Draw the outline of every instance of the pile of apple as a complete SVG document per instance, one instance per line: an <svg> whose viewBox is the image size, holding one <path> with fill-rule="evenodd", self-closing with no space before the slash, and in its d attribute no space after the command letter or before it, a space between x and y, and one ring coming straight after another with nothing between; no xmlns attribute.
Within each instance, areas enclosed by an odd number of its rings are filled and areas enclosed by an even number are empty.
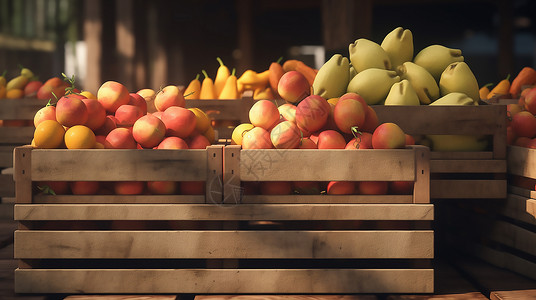
<svg viewBox="0 0 536 300"><path fill-rule="evenodd" d="M32 145L37 148L56 148L79 149L97 148L120 149L203 149L214 142L215 133L206 114L201 110L197 108L186 109L184 97L176 86L167 86L156 94L153 100L148 101L139 93L130 93L125 86L118 82L108 81L101 85L96 97L89 93L89 98L81 93L69 93L60 98L55 105L48 105L39 110L34 117L35 130ZM148 102L154 104L156 111L152 113L148 112Z"/></svg>
<svg viewBox="0 0 536 300"><path fill-rule="evenodd" d="M326 99L318 95L308 95L309 87L305 78L298 72L286 72L278 83L278 93L290 101L277 107L275 101L263 100L257 101L251 108L249 112L250 123L243 123L236 127L232 134L232 144L242 145L242 149L345 149L349 151L363 149L398 149L414 143L413 137L404 133L400 127L393 123L384 123L379 125L376 113L366 102L362 97L355 93L347 93L338 98ZM365 181L361 182L343 181L333 181L326 184L325 190L322 182L260 182L258 187L253 194L259 192L265 194L318 193L324 191L328 194L387 194L390 190L394 193L399 193L399 186L403 184L405 193L410 193L412 184L408 182L398 182L390 184L386 181ZM247 193L258 184L252 183L245 183Z"/></svg>
<svg viewBox="0 0 536 300"><path fill-rule="evenodd" d="M71 85L68 80L64 80L58 77L53 77L43 82L28 68L22 67L19 75L7 81L5 75L0 76L0 99L4 98L11 99L31 98L35 98L43 100L47 100L53 98L53 92L58 97L62 97L66 92L66 88L69 88Z"/></svg>
<svg viewBox="0 0 536 300"><path fill-rule="evenodd" d="M536 148L536 87L531 87L523 90L517 103L512 103L507 105L508 124L507 129L507 144L523 147L532 148Z"/></svg>

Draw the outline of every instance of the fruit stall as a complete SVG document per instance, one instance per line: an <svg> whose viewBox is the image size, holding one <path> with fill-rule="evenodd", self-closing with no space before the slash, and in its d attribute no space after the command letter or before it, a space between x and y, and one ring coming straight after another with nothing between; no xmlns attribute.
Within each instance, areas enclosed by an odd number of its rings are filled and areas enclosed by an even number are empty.
<svg viewBox="0 0 536 300"><path fill-rule="evenodd" d="M178 81L155 77L143 87L133 75L144 68L127 49L128 33L115 37L126 74L100 81L103 64L97 63L85 79L64 72L40 79L32 66L20 66L19 72L0 75L0 264L7 264L9 288L14 297L54 297L73 300L82 298L235 300L288 299L531 299L536 293L536 70L528 65L487 85L477 78L476 67L461 49L445 46L438 37L432 44L408 28L398 26L387 30L381 38L356 34L348 42L326 37L327 51L320 65L298 56L275 59L260 67L251 61L251 50L242 44L233 55L245 58L239 62L222 56ZM322 1L323 16L335 17L337 9L348 9L342 20L356 8L347 1ZM246 12L252 4L236 1L242 28L252 22ZM93 8L84 2L85 13L98 19L101 1ZM172 68L164 58L150 67ZM326 20L324 31L341 29ZM116 9L135 10L127 0ZM95 43L87 61L97 61ZM153 18L155 5L143 4ZM356 32L341 30L341 38ZM371 13L372 0L362 14ZM190 60L172 65L190 66ZM126 32L134 26L125 21Z"/></svg>

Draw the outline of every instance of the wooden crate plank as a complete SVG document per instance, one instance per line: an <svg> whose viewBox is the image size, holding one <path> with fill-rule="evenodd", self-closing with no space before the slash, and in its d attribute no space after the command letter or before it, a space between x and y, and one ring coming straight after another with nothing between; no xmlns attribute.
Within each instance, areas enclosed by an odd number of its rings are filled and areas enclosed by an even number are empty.
<svg viewBox="0 0 536 300"><path fill-rule="evenodd" d="M14 197L15 195L15 183L13 179L13 175L4 174L0 174L0 197Z"/></svg>
<svg viewBox="0 0 536 300"><path fill-rule="evenodd" d="M507 187L506 180L458 180L436 179L430 179L430 198L479 198L483 199L498 198L506 198L507 192Z"/></svg>
<svg viewBox="0 0 536 300"><path fill-rule="evenodd" d="M532 178L536 178L536 150L524 147L514 146L508 146L508 154L507 158L508 166L508 173L521 176Z"/></svg>
<svg viewBox="0 0 536 300"><path fill-rule="evenodd" d="M180 300L180 296L176 295L71 295L64 298L64 300Z"/></svg>
<svg viewBox="0 0 536 300"><path fill-rule="evenodd" d="M360 151L303 149L273 150L257 149L259 150L242 150L240 156L240 180L245 181L296 181L296 177L303 181L320 181L333 180L356 181L362 180L375 181L379 180L384 181L415 181L415 152L407 149L395 149L385 150L379 149L371 150L367 149ZM299 168L292 168L292 172L289 171L291 161L293 166L299 166Z"/></svg>
<svg viewBox="0 0 536 300"><path fill-rule="evenodd" d="M15 189L16 201L18 203L31 203L32 199L32 180L31 174L32 170L31 166L32 156L32 147L30 146L16 147L13 153L14 171L14 179L16 183Z"/></svg>
<svg viewBox="0 0 536 300"><path fill-rule="evenodd" d="M13 243L13 238L14 232L17 228L18 225L17 222L11 221L0 221L0 248L8 245L12 243Z"/></svg>
<svg viewBox="0 0 536 300"><path fill-rule="evenodd" d="M495 267L476 258L465 256L459 256L455 258L454 263L458 269L459 269L482 291L485 296L490 297L492 292L496 291L517 290L527 290L536 289L536 281L532 280L508 270Z"/></svg>
<svg viewBox="0 0 536 300"><path fill-rule="evenodd" d="M196 295L194 300L374 300L379 299L374 295Z"/></svg>
<svg viewBox="0 0 536 300"><path fill-rule="evenodd" d="M449 134L472 135L478 134L485 135L493 135L499 130L506 128L505 124L506 106L491 105L471 106L417 106L419 107L405 106L392 107L388 106L376 105L372 107L376 111L380 123L387 122L393 122L397 124L407 133L416 135L427 134ZM406 116L413 116L411 119Z"/></svg>
<svg viewBox="0 0 536 300"><path fill-rule="evenodd" d="M110 151L99 149L86 149L82 150L74 149L55 149L51 150L33 150L31 164L33 181L75 181L79 180L86 181L156 181L160 180L175 181L204 181L207 177L207 150L196 149L180 150L163 150L155 151L151 149L146 150L134 149L115 149ZM178 172L178 170L187 170L187 172Z"/></svg>
<svg viewBox="0 0 536 300"><path fill-rule="evenodd" d="M14 245L15 244L11 243L8 245L3 246L5 247L0 248L0 260L13 259L14 257ZM14 271L12 270L11 270L12 272ZM1 296L0 298L1 300Z"/></svg>
<svg viewBox="0 0 536 300"><path fill-rule="evenodd" d="M433 293L433 270L429 269L307 269L182 269L173 270L153 269L139 270L67 269L16 269L15 274L15 292L20 293L203 293L207 294L222 293L304 293L308 294L327 293Z"/></svg>
<svg viewBox="0 0 536 300"><path fill-rule="evenodd" d="M526 209L529 214L535 217L536 217L536 200L532 199L531 200L527 200L527 204Z"/></svg>
<svg viewBox="0 0 536 300"><path fill-rule="evenodd" d="M490 299L493 300L518 300L516 299L532 300L536 299L536 289L531 289L533 290L526 290L504 291L495 291L491 292Z"/></svg>
<svg viewBox="0 0 536 300"><path fill-rule="evenodd" d="M0 120L33 120L36 112L47 104L47 100L32 99L28 98L22 99L2 99L2 110L0 110Z"/></svg>
<svg viewBox="0 0 536 300"><path fill-rule="evenodd" d="M465 152L453 152L435 151L431 151L431 160L489 160L493 159L493 153L485 151Z"/></svg>
<svg viewBox="0 0 536 300"><path fill-rule="evenodd" d="M508 193L509 193L525 197L529 198L536 199L536 191L523 188L511 185L508 185Z"/></svg>
<svg viewBox="0 0 536 300"><path fill-rule="evenodd" d="M116 203L129 203L150 204L163 203L161 204L170 203L205 203L205 195L36 195L33 199L32 203L39 204L93 204Z"/></svg>
<svg viewBox="0 0 536 300"><path fill-rule="evenodd" d="M31 143L34 134L35 128L33 127L0 127L0 144L5 144L26 145Z"/></svg>
<svg viewBox="0 0 536 300"><path fill-rule="evenodd" d="M202 220L206 221L217 220L270 220L274 221L287 220L418 220L429 221L434 219L434 206L430 204L283 204L266 204L217 205L199 204L127 204L63 204L59 205L51 204L16 204L14 210L14 219L20 221L53 220Z"/></svg>
<svg viewBox="0 0 536 300"><path fill-rule="evenodd" d="M507 169L506 160L430 160L430 168L432 173L506 173Z"/></svg>
<svg viewBox="0 0 536 300"><path fill-rule="evenodd" d="M259 204L266 203L281 204L285 203L289 204L308 203L349 203L413 203L413 195L243 195L242 198L241 203L246 204L244 203Z"/></svg>
<svg viewBox="0 0 536 300"><path fill-rule="evenodd" d="M433 231L402 230L366 231L353 230L343 231L311 231L303 230L269 231L90 231L66 231L16 230L15 235L15 258L26 259L54 258L59 259L84 258L93 259L133 259L137 258L166 259L184 258L191 259L252 259L317 259L340 258L433 258Z"/></svg>
<svg viewBox="0 0 536 300"><path fill-rule="evenodd" d="M499 204L494 205L495 211L501 215L529 224L536 225L536 219L534 215L530 214L529 204L532 199L513 194L508 194L506 200Z"/></svg>

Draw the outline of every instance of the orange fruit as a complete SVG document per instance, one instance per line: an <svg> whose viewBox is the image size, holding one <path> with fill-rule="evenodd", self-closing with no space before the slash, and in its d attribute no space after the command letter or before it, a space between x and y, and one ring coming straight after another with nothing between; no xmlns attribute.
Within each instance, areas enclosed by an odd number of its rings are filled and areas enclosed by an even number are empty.
<svg viewBox="0 0 536 300"><path fill-rule="evenodd" d="M211 144L215 142L216 136L216 134L214 128L211 126L209 126L207 130L201 135L203 135L209 140Z"/></svg>
<svg viewBox="0 0 536 300"><path fill-rule="evenodd" d="M62 145L65 131L62 125L58 122L54 120L45 120L39 124L36 128L34 132L34 142L36 148L40 148L49 149L58 148Z"/></svg>
<svg viewBox="0 0 536 300"><path fill-rule="evenodd" d="M83 125L76 125L71 127L66 131L65 136L65 144L68 149L90 149L95 148L96 143L96 139L95 135L91 129Z"/></svg>
<svg viewBox="0 0 536 300"><path fill-rule="evenodd" d="M20 89L11 89L6 92L6 98L11 99L17 99L24 98L24 90Z"/></svg>
<svg viewBox="0 0 536 300"><path fill-rule="evenodd" d="M0 84L0 99L5 98L6 98L7 91L5 86Z"/></svg>

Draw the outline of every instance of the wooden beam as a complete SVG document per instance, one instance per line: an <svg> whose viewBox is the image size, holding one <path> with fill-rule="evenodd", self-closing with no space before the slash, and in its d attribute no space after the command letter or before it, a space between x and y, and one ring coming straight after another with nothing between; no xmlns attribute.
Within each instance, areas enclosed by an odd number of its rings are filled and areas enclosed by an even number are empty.
<svg viewBox="0 0 536 300"><path fill-rule="evenodd" d="M118 69L117 80L127 87L130 92L134 89L134 65L135 47L136 39L134 35L134 23L133 19L134 15L133 11L134 9L134 5L133 0L117 0L116 19L115 27L116 33L116 44L119 68Z"/></svg>
<svg viewBox="0 0 536 300"><path fill-rule="evenodd" d="M254 35L252 30L253 26L253 1L243 0L237 0L236 4L238 27L238 43L239 57L238 57L236 74L242 74L245 70L250 68L253 64L254 59L253 52L253 37Z"/></svg>
<svg viewBox="0 0 536 300"><path fill-rule="evenodd" d="M101 9L101 0L84 0L84 39L87 49L87 71L85 83L83 88L93 93L96 93L101 83L101 65L102 47L101 43L102 33L102 19L100 11Z"/></svg>
<svg viewBox="0 0 536 300"><path fill-rule="evenodd" d="M329 53L327 59L333 54L337 53L345 55L347 54L349 44L355 40L354 20L358 19L354 16L355 10L355 6L360 6L360 4L355 4L356 2L352 0L323 0L321 8L323 30L323 42L326 52Z"/></svg>

